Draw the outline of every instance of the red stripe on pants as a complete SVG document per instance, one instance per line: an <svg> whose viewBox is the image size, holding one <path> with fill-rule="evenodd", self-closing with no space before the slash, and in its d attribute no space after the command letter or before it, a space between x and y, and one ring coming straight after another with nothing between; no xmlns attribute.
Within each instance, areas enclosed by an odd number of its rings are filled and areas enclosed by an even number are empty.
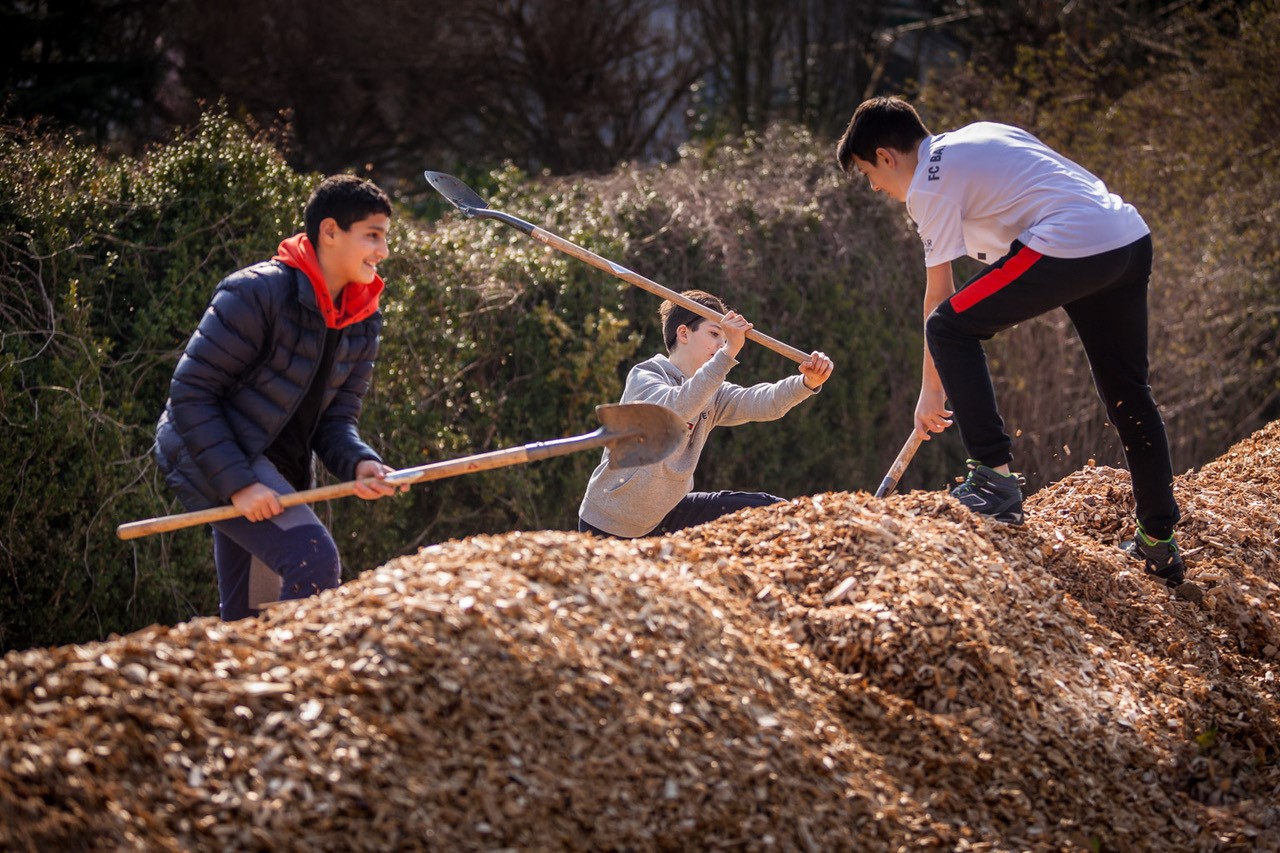
<svg viewBox="0 0 1280 853"><path fill-rule="evenodd" d="M950 302L953 309L959 314L1012 283L1042 257L1042 254L1023 246L1019 252L1009 259L1000 267L994 269L989 273L975 280L952 297Z"/></svg>

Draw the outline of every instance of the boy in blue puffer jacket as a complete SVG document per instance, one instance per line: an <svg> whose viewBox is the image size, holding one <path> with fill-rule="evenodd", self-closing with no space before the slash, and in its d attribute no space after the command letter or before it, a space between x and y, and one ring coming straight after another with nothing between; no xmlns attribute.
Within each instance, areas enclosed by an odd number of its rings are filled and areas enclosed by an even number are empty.
<svg viewBox="0 0 1280 853"><path fill-rule="evenodd" d="M278 496L313 486L313 453L341 480L371 480L356 486L356 494L365 499L381 498L398 490L381 479L393 470L359 437L357 422L376 358L382 321L377 302L384 286L375 266L388 256L387 238L392 210L387 194L371 182L347 175L328 177L314 190L304 210L305 232L282 241L276 257L234 273L221 281L175 369L165 409L158 422L154 454L168 483L188 511L232 503L244 516L212 525L222 619L233 620L256 614L250 603L251 564L255 558L280 577L282 599L302 598L339 585L341 564L333 538L308 505L282 508Z"/></svg>

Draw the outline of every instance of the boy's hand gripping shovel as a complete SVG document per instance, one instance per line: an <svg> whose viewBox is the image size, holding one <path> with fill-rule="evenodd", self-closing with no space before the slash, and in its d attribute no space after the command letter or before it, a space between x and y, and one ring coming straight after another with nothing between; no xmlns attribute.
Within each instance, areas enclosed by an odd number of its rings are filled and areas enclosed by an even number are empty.
<svg viewBox="0 0 1280 853"><path fill-rule="evenodd" d="M709 320L721 322L723 315L697 302L529 222L512 215L491 209L485 200L457 178L440 172L426 171L424 175L430 184L467 217L493 219L506 223L550 247L572 256L613 275L633 285L673 302ZM798 363L808 360L809 354L753 329L746 333L746 338L764 346Z"/></svg>
<svg viewBox="0 0 1280 853"><path fill-rule="evenodd" d="M394 485L405 485L442 479L564 455L574 452L602 447L610 449L610 467L627 468L656 463L670 455L687 436L687 426L679 416L665 407L648 403L621 403L596 406L596 412L602 426L589 434L539 442L395 471L385 476L385 481ZM241 516L241 511L232 505L122 524L117 529L118 538L126 540ZM354 495L356 482L352 481L279 496L284 507Z"/></svg>

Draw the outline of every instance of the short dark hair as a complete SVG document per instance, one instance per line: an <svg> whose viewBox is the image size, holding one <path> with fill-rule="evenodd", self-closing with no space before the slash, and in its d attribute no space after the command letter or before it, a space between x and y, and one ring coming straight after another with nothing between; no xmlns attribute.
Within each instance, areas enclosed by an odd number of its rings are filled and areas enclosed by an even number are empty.
<svg viewBox="0 0 1280 853"><path fill-rule="evenodd" d="M876 149L887 148L906 153L914 151L920 141L930 134L912 105L897 96L883 96L866 100L858 106L837 146L837 158L840 169L847 174L853 172L853 157L874 164Z"/></svg>
<svg viewBox="0 0 1280 853"><path fill-rule="evenodd" d="M352 175L334 175L323 180L312 193L305 207L304 220L306 233L313 246L318 246L319 226L326 218L333 218L344 231L350 228L353 223L376 214L392 215L391 201L385 192L371 181Z"/></svg>
<svg viewBox="0 0 1280 853"><path fill-rule="evenodd" d="M676 342L676 336L679 326L684 325L694 332L706 318L683 306L666 299L660 307L659 312L662 323L664 341L669 352L673 349ZM719 297L697 289L684 291L681 295L723 315L729 310Z"/></svg>

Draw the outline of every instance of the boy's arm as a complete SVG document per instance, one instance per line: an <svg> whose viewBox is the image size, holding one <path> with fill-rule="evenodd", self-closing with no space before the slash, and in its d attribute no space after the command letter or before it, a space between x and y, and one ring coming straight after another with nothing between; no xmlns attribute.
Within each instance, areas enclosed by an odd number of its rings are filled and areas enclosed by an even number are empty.
<svg viewBox="0 0 1280 853"><path fill-rule="evenodd" d="M370 386L378 348L376 330L369 354L356 364L328 407L323 412L317 427L313 445L323 464L339 479L345 481L356 479L356 468L367 459L381 464L383 460L359 435L358 424L364 397Z"/></svg>
<svg viewBox="0 0 1280 853"><path fill-rule="evenodd" d="M687 421L693 421L710 405L730 369L739 362L724 348L720 348L712 358L682 384L676 385L659 369L646 363L634 367L629 373L621 402L645 402L660 405L670 409Z"/></svg>
<svg viewBox="0 0 1280 853"><path fill-rule="evenodd" d="M201 474L219 496L225 500L258 480L226 417L222 401L231 388L259 358L266 345L267 325L263 306L256 301L261 293L249 287L251 279L231 278L219 285L177 365L170 386L170 409L173 423Z"/></svg>
<svg viewBox="0 0 1280 853"><path fill-rule="evenodd" d="M745 423L774 420L779 418L796 405L816 394L831 375L834 367L830 359L823 353L815 351L799 367L800 374L774 383L763 383L747 388L729 383L723 385L716 399L715 425L733 426Z"/></svg>
<svg viewBox="0 0 1280 853"><path fill-rule="evenodd" d="M926 341L924 345L921 389L915 412L915 430L923 440L929 440L932 432L941 432L951 425L951 411L946 408L946 395ZM925 323L936 308L955 293L951 261L928 267L923 310Z"/></svg>
<svg viewBox="0 0 1280 853"><path fill-rule="evenodd" d="M736 357L744 346L747 332L754 326L736 311L729 311L724 314L719 323L725 341L716 353L682 384L675 384L658 369L648 365L636 366L629 375L622 402L640 401L666 406L691 423L717 398L729 370L738 363Z"/></svg>

